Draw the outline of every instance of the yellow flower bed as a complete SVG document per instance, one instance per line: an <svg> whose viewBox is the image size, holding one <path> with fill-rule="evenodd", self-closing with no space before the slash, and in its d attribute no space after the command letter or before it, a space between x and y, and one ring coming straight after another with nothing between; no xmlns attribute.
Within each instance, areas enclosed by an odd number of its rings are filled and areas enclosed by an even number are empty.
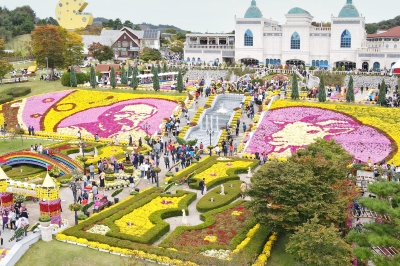
<svg viewBox="0 0 400 266"><path fill-rule="evenodd" d="M152 213L162 210L178 208L179 203L185 196L180 197L158 197L154 199L150 202L135 210L129 214L124 216L120 219L115 221L115 223L119 228L121 233L138 236L142 236L151 229L154 225L149 218ZM162 204L163 201L167 201L172 202L169 204Z"/></svg>
<svg viewBox="0 0 400 266"><path fill-rule="evenodd" d="M211 167L204 171L196 174L193 178L200 180L204 178L205 178L205 182L206 184L217 179L226 177L228 176L227 171L230 168L245 168L249 167L252 163L253 162L237 161L231 161L228 163L232 165L228 166L227 167L227 162L219 162L215 164Z"/></svg>
<svg viewBox="0 0 400 266"><path fill-rule="evenodd" d="M251 239L258 230L260 228L260 224L256 224L252 229L251 228L247 234L246 233L246 238L234 249L232 253L237 253L242 249L249 243Z"/></svg>
<svg viewBox="0 0 400 266"><path fill-rule="evenodd" d="M43 122L44 127L43 131L52 132L58 123L64 119L79 112L83 111L89 108L94 108L104 106L108 106L115 103L126 100L151 98L154 99L163 99L176 101L180 100L183 101L186 96L169 96L153 94L143 94L121 93L106 92L102 91L77 90L70 94L57 103L57 108L50 109ZM92 103L88 106L89 101Z"/></svg>
<svg viewBox="0 0 400 266"><path fill-rule="evenodd" d="M203 239L206 241L211 242L216 242L217 241L217 237L215 236L207 236Z"/></svg>
<svg viewBox="0 0 400 266"><path fill-rule="evenodd" d="M90 165L92 162L95 166L100 158L106 158L108 161L111 156L115 156L123 154L125 152L122 146L107 146L105 147L100 149L99 151L99 155L96 157L92 157L84 156L89 159L86 162L87 165Z"/></svg>
<svg viewBox="0 0 400 266"><path fill-rule="evenodd" d="M253 265L254 266L264 266L266 263L268 258L270 257L271 251L273 244L277 239L277 234L275 231L270 237L266 244L265 245L262 252L258 257L256 261Z"/></svg>
<svg viewBox="0 0 400 266"><path fill-rule="evenodd" d="M299 106L316 107L339 112L352 116L362 123L379 129L392 138L398 147L400 146L400 128L398 125L400 122L400 113L397 108L389 108L374 106L370 106L350 104L317 103L307 102L281 100L277 100L272 104L271 109L275 109L285 107L294 107ZM400 165L400 154L398 150L390 161L396 165Z"/></svg>
<svg viewBox="0 0 400 266"><path fill-rule="evenodd" d="M239 216L243 213L242 212L238 211L233 211L231 214L231 215L235 216Z"/></svg>

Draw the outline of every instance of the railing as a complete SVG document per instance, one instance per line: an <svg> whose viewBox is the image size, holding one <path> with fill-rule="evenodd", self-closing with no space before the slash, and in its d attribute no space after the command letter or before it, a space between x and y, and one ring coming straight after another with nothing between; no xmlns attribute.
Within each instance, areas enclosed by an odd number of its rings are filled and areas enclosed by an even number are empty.
<svg viewBox="0 0 400 266"><path fill-rule="evenodd" d="M8 62L15 62L20 64L32 61L34 57L30 56L25 57L19 56L15 57L5 57L2 59Z"/></svg>
<svg viewBox="0 0 400 266"><path fill-rule="evenodd" d="M364 48L358 48L357 51L360 52L381 52L381 48L377 47L366 47Z"/></svg>
<svg viewBox="0 0 400 266"><path fill-rule="evenodd" d="M235 45L210 45L192 44L188 44L190 45L185 45L185 49L191 48L208 49L220 49L222 50L233 49L231 50L235 49Z"/></svg>
<svg viewBox="0 0 400 266"><path fill-rule="evenodd" d="M311 28L311 32L316 31L331 31L331 28L329 27L317 27L312 29Z"/></svg>
<svg viewBox="0 0 400 266"><path fill-rule="evenodd" d="M280 27L268 27L263 31L277 31L281 32L282 30L282 28Z"/></svg>

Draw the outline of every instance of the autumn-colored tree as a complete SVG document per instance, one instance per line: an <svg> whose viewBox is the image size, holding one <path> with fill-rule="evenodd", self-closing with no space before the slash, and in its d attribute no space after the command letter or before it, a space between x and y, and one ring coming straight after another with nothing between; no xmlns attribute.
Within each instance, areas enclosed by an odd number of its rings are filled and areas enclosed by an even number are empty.
<svg viewBox="0 0 400 266"><path fill-rule="evenodd" d="M319 224L319 218L315 217L310 220L299 227L297 232L292 235L289 242L286 247L286 251L292 255L295 260L301 265L315 266L326 265L348 266L351 265L350 261L351 247L339 236L338 231L332 224L329 227Z"/></svg>
<svg viewBox="0 0 400 266"><path fill-rule="evenodd" d="M65 66L64 59L64 53L65 41L60 34L58 27L50 25L44 26L37 26L32 33L32 51L38 65L42 66L46 66L48 61L49 68L53 69L57 67L63 68Z"/></svg>
<svg viewBox="0 0 400 266"><path fill-rule="evenodd" d="M110 60L114 57L114 53L111 47L109 46L103 45L97 42L98 43L93 42L89 47L88 50L95 59L99 60L100 63L104 61Z"/></svg>
<svg viewBox="0 0 400 266"><path fill-rule="evenodd" d="M60 34L64 41L64 46L63 53L65 66L78 65L82 62L83 58L82 53L83 53L83 49L82 38L81 36L74 32L69 32L65 29L61 27L58 27Z"/></svg>
<svg viewBox="0 0 400 266"><path fill-rule="evenodd" d="M269 225L277 230L294 230L316 214L322 224L339 223L343 221L346 216L346 208L349 201L346 184L347 166L352 157L338 144L319 139L317 142L308 146L304 149L299 150L285 162L272 161L264 166L254 177L254 183L248 192L252 199L251 204L251 209L254 217L261 223Z"/></svg>
<svg viewBox="0 0 400 266"><path fill-rule="evenodd" d="M1 57L4 53L5 47L5 43L3 39L1 37L0 39L0 55Z"/></svg>

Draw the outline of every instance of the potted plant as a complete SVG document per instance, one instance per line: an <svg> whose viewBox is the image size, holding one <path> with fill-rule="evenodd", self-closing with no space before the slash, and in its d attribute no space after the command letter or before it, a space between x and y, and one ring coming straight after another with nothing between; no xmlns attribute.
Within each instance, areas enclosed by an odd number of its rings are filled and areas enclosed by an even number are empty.
<svg viewBox="0 0 400 266"><path fill-rule="evenodd" d="M122 187L121 189L119 189L113 192L111 196L114 198L114 202L115 204L119 202L119 198L117 198L115 197L123 191Z"/></svg>
<svg viewBox="0 0 400 266"><path fill-rule="evenodd" d="M79 224L78 223L78 220L77 211L80 211L82 209L82 205L77 203L73 203L75 204L70 204L68 208L70 211L74 211L75 213L75 225Z"/></svg>
<svg viewBox="0 0 400 266"><path fill-rule="evenodd" d="M88 209L94 205L94 202L91 202L87 204L82 207L82 209L81 209L85 216L86 215L88 218L90 215L90 214L88 210ZM79 217L78 218L79 220Z"/></svg>
<svg viewBox="0 0 400 266"><path fill-rule="evenodd" d="M50 225L51 221L51 217L48 215L40 215L38 219L41 226L44 227L48 227Z"/></svg>

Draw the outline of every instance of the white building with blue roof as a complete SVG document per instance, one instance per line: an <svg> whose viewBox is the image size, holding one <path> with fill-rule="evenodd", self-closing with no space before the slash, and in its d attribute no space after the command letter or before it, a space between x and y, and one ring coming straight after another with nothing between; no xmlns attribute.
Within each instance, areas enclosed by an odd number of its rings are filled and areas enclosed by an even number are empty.
<svg viewBox="0 0 400 266"><path fill-rule="evenodd" d="M290 65L306 65L318 67L336 67L343 66L347 69L370 69L378 65L381 69L385 68L390 69L391 65L400 58L400 52L393 49L384 49L393 45L384 45L379 49L370 49L371 44L367 42L367 36L365 28L365 17L361 16L352 0L346 0L345 4L336 17L332 15L330 21L330 27L316 26L312 24L314 17L307 11L299 7L292 8L285 14L286 23L281 25L276 21L265 18L254 0L252 0L243 18L235 17L235 29L234 40L230 37L230 43L234 45L229 53L223 53L225 47L214 47L208 52L209 40L218 40L218 34L197 35L193 34L188 35L185 45L185 58L209 62L221 62L234 60L245 64ZM202 41L200 46L201 37Z"/></svg>

